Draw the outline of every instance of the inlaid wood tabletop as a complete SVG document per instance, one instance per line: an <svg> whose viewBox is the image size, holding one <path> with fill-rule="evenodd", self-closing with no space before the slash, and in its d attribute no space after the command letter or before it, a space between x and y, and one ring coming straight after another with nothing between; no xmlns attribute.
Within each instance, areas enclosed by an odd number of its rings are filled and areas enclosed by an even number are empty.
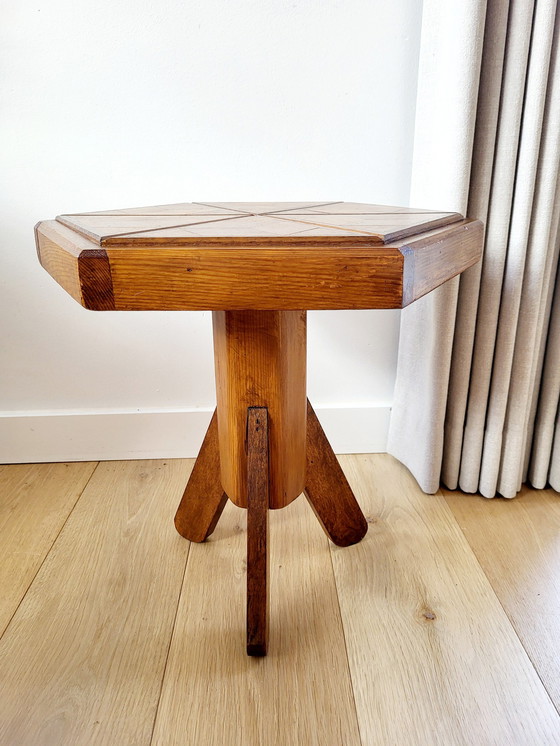
<svg viewBox="0 0 560 746"><path fill-rule="evenodd" d="M93 310L275 310L365 308L397 308L405 306L477 262L482 251L482 223L464 218L460 214L402 207L331 201L327 202L231 202L185 203L58 215L57 219L40 222L36 227L37 249L42 266L80 303Z"/></svg>

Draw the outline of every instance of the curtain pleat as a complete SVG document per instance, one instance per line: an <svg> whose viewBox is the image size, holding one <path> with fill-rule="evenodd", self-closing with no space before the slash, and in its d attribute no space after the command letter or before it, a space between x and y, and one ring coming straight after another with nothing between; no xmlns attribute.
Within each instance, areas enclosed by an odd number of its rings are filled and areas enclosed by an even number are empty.
<svg viewBox="0 0 560 746"><path fill-rule="evenodd" d="M549 189L549 194L554 191L548 242L547 262L545 268L538 323L540 342L532 379L533 389L525 456L524 480L528 478L534 487L543 488L547 482L550 469L550 484L559 490L560 480L555 475L559 458L557 454L553 459L552 454L555 422L557 418L560 396L560 291L555 291L555 278L558 283L558 268L560 248L560 11L557 15L551 62L549 90L545 115L545 137L539 167L544 171L555 166L555 173L545 175L544 182L552 184L556 179L556 186ZM551 322L547 332L546 324L549 318ZM541 382L540 389L536 382Z"/></svg>
<svg viewBox="0 0 560 746"><path fill-rule="evenodd" d="M486 228L486 239L483 259L475 338L459 479L459 485L464 491L473 492L478 489L493 365L508 244L521 127L522 113L533 12L533 3L525 0L510 4L495 156Z"/></svg>
<svg viewBox="0 0 560 746"><path fill-rule="evenodd" d="M423 12L411 193L411 204L426 208L465 212L467 206L471 157L475 123L486 6L486 0L465 3L460 0L425 0ZM459 279L454 279L402 311L394 406L392 412L388 451L409 467L424 491L433 492L438 488L443 445L443 422L445 415Z"/></svg>
<svg viewBox="0 0 560 746"><path fill-rule="evenodd" d="M540 297L536 279L525 273L531 220L534 215L533 205L552 38L557 0L539 1L536 7L524 102L524 111L516 171L515 188L512 202L510 226L492 370L492 375L486 419L479 487L480 492L486 496L495 496L497 489L503 496L512 497L521 488L521 447L523 435L521 427L511 433L517 442L508 442L506 412L511 412L524 422L524 410L529 394L527 390L524 400L516 398L524 369L529 370L534 354L532 340L524 338L516 349L516 338L521 330L519 313L522 290L525 285L530 293L530 305L534 308ZM530 319L530 308L525 308L524 320ZM541 243L538 251L541 257L546 256ZM473 368L479 363L474 357ZM514 351L516 355L514 368Z"/></svg>
<svg viewBox="0 0 560 746"><path fill-rule="evenodd" d="M509 7L509 0L497 2L490 0L487 8L473 153L468 213L481 219L486 226L488 216L497 134ZM467 404L481 280L482 261L461 275L458 305L463 310L456 318L447 408L445 417L442 480L449 488L455 489L458 484Z"/></svg>
<svg viewBox="0 0 560 746"><path fill-rule="evenodd" d="M555 7L544 21L548 24L547 33L542 35L547 46L543 69L548 69L548 93L546 99L535 178L536 182L523 278L520 287L520 306L512 365L511 382L508 393L508 404L504 423L503 454L497 490L501 495L514 496L528 475L525 469L528 435L533 429L531 421L532 399L540 366L541 341L548 331L548 320L544 316L549 278L555 274L553 264L556 251L558 218L555 207L560 170L560 93L558 73L558 32L551 47ZM547 89L546 80L538 82L546 95Z"/></svg>
<svg viewBox="0 0 560 746"><path fill-rule="evenodd" d="M550 461L550 448L546 454L547 466L543 474L544 463L539 447L539 429L536 422L539 397L542 393L539 383L542 377L542 388L546 387L543 375L543 367L548 341L553 346L557 341L550 329L547 334L546 323L553 323L553 300L555 281L559 258L560 240L560 179L557 180L551 224L552 225L542 293L538 319L539 339L538 351L533 366L531 402L525 445L525 453L523 473L523 482L529 478L534 487L544 488L546 481L546 474ZM555 117L560 118L560 83L558 79L560 72L560 54L559 37L560 23L557 23L556 40L556 99L555 103L556 111ZM535 471L529 472L530 459L533 455L533 463L541 462L539 477ZM548 410L543 397L540 408L543 413ZM560 140L560 123L558 121L556 133Z"/></svg>
<svg viewBox="0 0 560 746"><path fill-rule="evenodd" d="M560 291L553 292L558 263L560 204L560 88L559 33L560 14L555 0L489 0L486 9L483 3L464 3L462 25L446 27L458 52L458 83L465 86L462 103L451 97L446 104L464 109L444 119L443 126L453 124L464 129L453 138L464 146L451 150L433 151L440 143L437 112L428 108L437 89L442 95L442 75L432 69L449 46L429 24L439 14L451 11L443 0L426 0L423 24L411 204L425 206L461 210L461 197L468 195L468 216L482 219L486 223L484 260L461 276L403 312L394 408L388 450L409 467L425 491L435 492L441 479L451 489L513 497L527 478L538 487L560 484L560 427L557 420L560 385ZM483 43L477 44L472 35L485 29ZM442 198L449 189L455 201L452 206ZM466 170L470 168L470 189L463 183ZM470 46L467 61L463 56L463 44ZM474 82L471 77L480 63L480 73ZM435 170L441 187L433 187ZM436 168L426 169L429 159Z"/></svg>
<svg viewBox="0 0 560 746"><path fill-rule="evenodd" d="M530 482L537 488L543 488L548 480L555 490L560 491L560 422L558 417L560 394L560 273L557 277L556 289L550 322L539 403L534 436L534 445L529 475Z"/></svg>
<svg viewBox="0 0 560 746"><path fill-rule="evenodd" d="M560 270L557 277L557 285L550 329L551 333L551 343L549 347L546 366L546 372L554 381L554 387L551 387L551 392L555 394L550 407L550 415L555 411L555 428L549 475L549 483L556 491L560 491L560 383L559 379L560 361Z"/></svg>

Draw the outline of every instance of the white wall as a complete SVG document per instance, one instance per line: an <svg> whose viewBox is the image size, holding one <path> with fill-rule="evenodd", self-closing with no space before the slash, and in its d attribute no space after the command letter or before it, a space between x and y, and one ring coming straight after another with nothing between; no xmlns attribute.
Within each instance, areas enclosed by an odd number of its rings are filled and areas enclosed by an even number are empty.
<svg viewBox="0 0 560 746"><path fill-rule="evenodd" d="M421 6L421 0L237 0L48 0L9 0L3 7L0 31L2 124L0 133L2 153L1 303L0 433L5 461L194 454L214 398L210 313L89 313L67 296L37 264L32 225L59 213L196 200L340 200L408 204ZM352 312L311 312L309 320L309 392L338 450L383 450L394 379L398 333L398 311Z"/></svg>

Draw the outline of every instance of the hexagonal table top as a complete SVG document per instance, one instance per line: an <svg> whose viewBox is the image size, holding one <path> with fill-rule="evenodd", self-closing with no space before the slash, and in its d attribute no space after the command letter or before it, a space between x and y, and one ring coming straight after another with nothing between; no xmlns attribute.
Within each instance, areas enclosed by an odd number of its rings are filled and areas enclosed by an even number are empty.
<svg viewBox="0 0 560 746"><path fill-rule="evenodd" d="M38 223L36 230L38 253L44 268L77 300L86 307L98 310L195 310L351 308L394 308L406 305L478 261L482 248L482 226L479 221L465 220L459 213L347 202L229 202L185 203L58 215L57 220Z"/></svg>

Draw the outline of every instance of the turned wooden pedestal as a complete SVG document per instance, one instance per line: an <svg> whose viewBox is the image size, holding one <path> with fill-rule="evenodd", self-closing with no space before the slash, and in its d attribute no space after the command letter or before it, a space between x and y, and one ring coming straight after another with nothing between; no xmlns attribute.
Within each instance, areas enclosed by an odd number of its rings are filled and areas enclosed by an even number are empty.
<svg viewBox="0 0 560 746"><path fill-rule="evenodd" d="M402 308L475 263L482 252L482 224L454 213L342 202L301 203L191 203L62 215L36 225L37 250L42 266L84 307L95 310L213 310L213 321L217 406L174 519L179 534L192 541L202 542L213 532L228 498L247 511L247 652L251 655L267 654L268 604L268 510L283 508L303 492L328 536L338 546L352 545L364 537L368 526L306 395L306 309Z"/></svg>

